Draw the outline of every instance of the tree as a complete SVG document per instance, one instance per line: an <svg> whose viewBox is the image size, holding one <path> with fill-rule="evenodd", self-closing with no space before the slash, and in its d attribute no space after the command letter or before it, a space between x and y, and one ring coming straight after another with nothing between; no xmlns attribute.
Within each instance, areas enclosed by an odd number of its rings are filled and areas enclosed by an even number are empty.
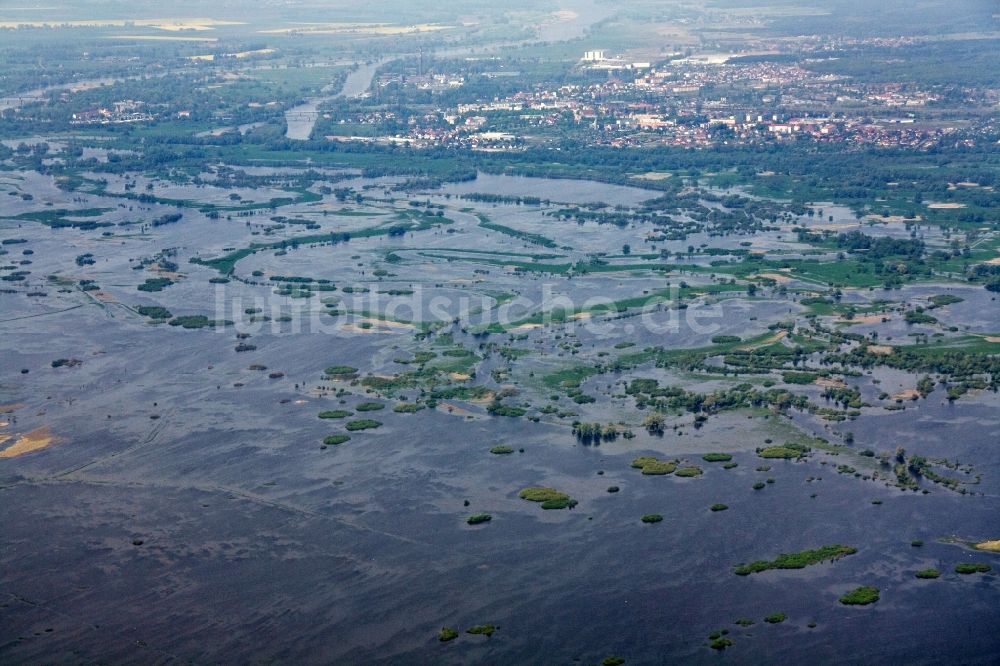
<svg viewBox="0 0 1000 666"><path fill-rule="evenodd" d="M665 418L663 414L659 412L650 412L644 419L642 425L652 434L662 434L665 426Z"/></svg>

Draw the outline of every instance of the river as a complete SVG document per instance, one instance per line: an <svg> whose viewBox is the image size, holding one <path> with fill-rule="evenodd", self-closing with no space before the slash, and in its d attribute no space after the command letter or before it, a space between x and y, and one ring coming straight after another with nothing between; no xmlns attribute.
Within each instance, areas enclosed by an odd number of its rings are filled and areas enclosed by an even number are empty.
<svg viewBox="0 0 1000 666"><path fill-rule="evenodd" d="M360 65L353 71L349 73L340 91L333 95L323 95L309 98L304 102L286 111L287 138L295 140L305 140L309 139L318 117L320 107L330 100L340 97L360 97L368 90L377 71L389 59L384 59Z"/></svg>
<svg viewBox="0 0 1000 666"><path fill-rule="evenodd" d="M582 37L591 26L613 14L616 9L598 3L594 0L571 0L560 3L560 12L565 12L562 18L555 18L539 25L536 37L532 39L498 44L478 48L462 47L435 51L436 55L444 57L458 57L475 53L482 53L520 46L537 41L550 42L565 41ZM309 98L301 104L286 111L286 137L295 140L306 140L310 138L318 117L320 108L328 101L340 97L359 97L368 92L379 67L395 58L387 57L374 62L363 64L349 74L339 92L333 95L322 95Z"/></svg>

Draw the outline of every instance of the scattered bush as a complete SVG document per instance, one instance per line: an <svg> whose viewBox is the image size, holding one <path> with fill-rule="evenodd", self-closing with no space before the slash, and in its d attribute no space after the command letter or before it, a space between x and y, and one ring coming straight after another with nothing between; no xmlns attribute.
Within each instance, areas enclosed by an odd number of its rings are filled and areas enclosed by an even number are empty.
<svg viewBox="0 0 1000 666"><path fill-rule="evenodd" d="M476 635L484 635L490 638L495 631L495 626L490 624L484 624L482 625L476 625L466 630L466 633Z"/></svg>
<svg viewBox="0 0 1000 666"><path fill-rule="evenodd" d="M757 453L760 457L768 459L792 459L801 457L808 449L804 447L795 446L790 444L782 446L772 446L759 449Z"/></svg>
<svg viewBox="0 0 1000 666"><path fill-rule="evenodd" d="M174 284L173 280L163 277L157 277L155 278L147 278L144 283L137 286L138 291L151 292L158 292L171 285Z"/></svg>
<svg viewBox="0 0 1000 666"><path fill-rule="evenodd" d="M631 464L631 467L641 469L643 475L665 475L673 473L677 469L678 461L673 461L661 460L651 456L645 456L634 459Z"/></svg>
<svg viewBox="0 0 1000 666"><path fill-rule="evenodd" d="M339 366L332 366L325 369L324 372L328 377L339 378L356 374L359 370L350 366L343 365Z"/></svg>
<svg viewBox="0 0 1000 666"><path fill-rule="evenodd" d="M324 446L336 446L345 443L351 439L349 435L343 434L337 434L333 435L330 435L324 438L323 443Z"/></svg>
<svg viewBox="0 0 1000 666"><path fill-rule="evenodd" d="M164 320L172 318L172 314L167 308L156 306L136 306L136 312L141 315L153 319Z"/></svg>
<svg viewBox="0 0 1000 666"><path fill-rule="evenodd" d="M505 405L497 401L495 401L488 406L487 411L489 414L497 416L516 417L523 416L526 412L526 410L522 408Z"/></svg>
<svg viewBox="0 0 1000 666"><path fill-rule="evenodd" d="M487 522L491 521L492 517L489 513L480 513L469 516L466 520L467 524L472 525L476 525Z"/></svg>
<svg viewBox="0 0 1000 666"><path fill-rule="evenodd" d="M526 487L519 492L518 496L522 499L534 502L543 502L551 500L568 499L569 495L548 487Z"/></svg>
<svg viewBox="0 0 1000 666"><path fill-rule="evenodd" d="M861 586L847 593L840 597L840 603L847 605L867 605L878 601L880 597L878 588L870 586Z"/></svg>
<svg viewBox="0 0 1000 666"><path fill-rule="evenodd" d="M361 419L347 422L345 426L348 431L357 431L369 429L374 429L379 427L383 424L379 421L368 419Z"/></svg>
<svg viewBox="0 0 1000 666"><path fill-rule="evenodd" d="M328 411L323 411L318 414L318 417L322 419L336 419L345 418L352 415L352 411L342 410L326 410Z"/></svg>
<svg viewBox="0 0 1000 666"><path fill-rule="evenodd" d="M736 567L735 574L743 576L772 569L799 569L825 561L833 561L857 552L857 548L841 545L829 545L813 550L807 550L790 554L780 554L773 560L759 560Z"/></svg>
<svg viewBox="0 0 1000 666"><path fill-rule="evenodd" d="M559 510L568 508L572 508L577 505L577 501L569 498L565 499L552 499L544 501L540 505L543 510Z"/></svg>

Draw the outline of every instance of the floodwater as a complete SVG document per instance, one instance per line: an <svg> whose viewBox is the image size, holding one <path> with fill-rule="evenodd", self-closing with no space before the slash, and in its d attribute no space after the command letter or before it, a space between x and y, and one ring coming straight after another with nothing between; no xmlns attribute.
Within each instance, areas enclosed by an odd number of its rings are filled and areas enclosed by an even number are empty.
<svg viewBox="0 0 1000 666"><path fill-rule="evenodd" d="M359 63L357 67L348 74L340 91L334 95L313 97L287 111L286 116L287 129L286 135L289 139L298 140L308 140L317 121L320 108L327 102L338 97L360 97L367 92L377 71L388 60L380 60L375 62Z"/></svg>
<svg viewBox="0 0 1000 666"><path fill-rule="evenodd" d="M140 304L214 317L220 300L231 319L256 302L280 312L321 311L326 292L301 300L278 296L252 273L302 275L381 290L416 286L448 300L516 292L537 302L548 288L575 301L597 294L620 298L663 287L667 278L644 271L578 276L516 274L495 263L430 256L450 252L562 253L576 260L599 247L602 232L609 254L639 230L591 227L561 226L535 208L452 201L446 214L453 224L396 237L355 238L344 244L260 251L240 262L230 284L209 284L219 273L187 260L300 234L292 225L266 233L272 214L214 220L188 207L181 222L139 232L135 225L57 230L29 221L0 221L0 238L28 241L4 246L3 264L28 260L28 285L0 293L0 432L17 435L48 426L56 440L38 452L0 461L0 660L6 663L64 662L527 663L596 663L615 653L633 663L926 662L943 653L954 663L990 663L1000 651L997 574L954 574L955 563L1000 560L939 539L988 540L1000 537L1000 432L996 395L982 391L948 404L941 389L897 412L867 406L855 421L831 424L807 414L726 413L695 430L687 414L662 436L647 435L623 383L639 376L702 391L734 384L731 379L644 366L595 376L581 385L598 403L578 405L540 382L544 373L578 363L596 363L622 339L637 346L696 347L717 333L753 337L802 310L792 298L775 293L756 299L720 296L718 328L655 332L624 318L611 335L560 326L481 338L452 326L453 341L485 357L484 341L532 350L514 363L491 354L476 366L475 385L518 388L510 404L556 404L577 417L526 419L491 416L474 400L408 415L391 411L395 400L417 400L419 389L402 390L385 410L357 414L384 424L324 450L319 442L344 424L316 417L321 410L352 409L373 398L361 386L321 380L323 367L345 364L388 376L414 369L405 362L415 351L444 349L404 328L328 333L292 322L248 328L255 350L235 352L237 328L190 330L148 322L129 309ZM818 452L801 461L763 461L754 452L769 439L781 443L802 430L831 438L850 429L857 448L895 449L972 464L982 479L964 496L925 482L926 496L835 471L839 464L863 465L855 455ZM44 175L0 180L2 189L36 193L34 202L4 195L10 216L44 207L108 209L96 219L115 223L147 221L177 208L61 191ZM474 183L451 185L433 195L485 192L548 197L557 202L634 205L652 196L642 189L579 182L484 176ZM398 212L385 202L349 205L328 198L279 211L320 224L324 232L358 229L392 220ZM737 564L836 543L856 546L857 555L803 569L734 576ZM988 331L990 301L975 290L908 287L897 299L956 292L967 299L940 316L969 316L973 330ZM638 436L588 447L577 442L568 424L627 418ZM132 266L170 247L183 277L160 293L135 290L151 273ZM700 478L646 477L629 464L639 454L682 458L705 469ZM516 495L532 484L559 488L580 502L573 510L545 511ZM552 250L480 228L474 213L575 247ZM859 585L876 585L882 597L873 607L839 605L839 595ZM157 192L224 202L215 189L177 185ZM49 275L99 283L103 300L47 279ZM735 644L720 654L707 647L709 633L725 628ZM735 469L700 460L712 450L732 452ZM900 371L875 377L894 388L918 379ZM463 633L483 622L497 625L492 638ZM913 572L933 566L944 572L939 580L917 580ZM464 519L478 511L492 514L492 522L471 528ZM436 634L445 625L460 631L460 638L442 645ZM761 621L775 611L789 616L777 626ZM515 447L511 455L490 455L495 443ZM654 526L639 522L649 512L665 516ZM94 265L76 265L74 257L92 253ZM51 367L60 358L80 360L74 367ZM868 376L849 379L874 392ZM683 276L693 284L708 284L706 276Z"/></svg>

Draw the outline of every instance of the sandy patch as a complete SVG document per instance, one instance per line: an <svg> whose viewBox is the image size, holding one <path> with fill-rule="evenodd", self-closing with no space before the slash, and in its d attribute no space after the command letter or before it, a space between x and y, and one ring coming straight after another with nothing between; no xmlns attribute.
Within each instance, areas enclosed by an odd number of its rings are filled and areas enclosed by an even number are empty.
<svg viewBox="0 0 1000 666"><path fill-rule="evenodd" d="M493 402L496 396L493 391L489 391L480 398L473 398L467 401L473 404L482 405L487 405Z"/></svg>
<svg viewBox="0 0 1000 666"><path fill-rule="evenodd" d="M633 176L635 179L651 181L661 181L673 177L673 174L668 172L658 172L653 171Z"/></svg>
<svg viewBox="0 0 1000 666"><path fill-rule="evenodd" d="M1000 265L1000 257L996 257L988 260L982 263L990 265Z"/></svg>
<svg viewBox="0 0 1000 666"><path fill-rule="evenodd" d="M588 320L592 318L593 314L590 312L581 312L570 316L569 319L572 320Z"/></svg>
<svg viewBox="0 0 1000 666"><path fill-rule="evenodd" d="M990 540L975 544L975 548L978 550L981 550L993 552L1000 552L1000 540Z"/></svg>
<svg viewBox="0 0 1000 666"><path fill-rule="evenodd" d="M257 55L266 55L275 53L277 49L269 48L259 49L239 52L231 54L234 58L240 59L250 57Z"/></svg>
<svg viewBox="0 0 1000 666"><path fill-rule="evenodd" d="M348 332L364 334L387 333L402 331L412 331L417 330L415 326L411 324L368 318L363 318L356 324L352 323L341 326L340 329ZM365 328L360 324L370 324L370 327Z"/></svg>
<svg viewBox="0 0 1000 666"><path fill-rule="evenodd" d="M916 389L908 389L895 394L893 397L894 400L912 400L918 398L920 394Z"/></svg>
<svg viewBox="0 0 1000 666"><path fill-rule="evenodd" d="M100 291L94 292L89 292L94 298L103 303L113 304L118 302L114 295L108 292Z"/></svg>
<svg viewBox="0 0 1000 666"><path fill-rule="evenodd" d="M868 351L872 353L886 355L892 354L894 349L892 346L884 345L869 345L867 348Z"/></svg>
<svg viewBox="0 0 1000 666"><path fill-rule="evenodd" d="M889 318L889 315L877 314L869 314L871 315L856 316L851 319L842 319L841 321L851 324L863 324L880 323L883 317Z"/></svg>
<svg viewBox="0 0 1000 666"><path fill-rule="evenodd" d="M5 449L0 452L0 458L12 458L46 448L54 441L54 439L48 426L42 426L19 437L14 444Z"/></svg>
<svg viewBox="0 0 1000 666"><path fill-rule="evenodd" d="M257 55L268 55L276 52L276 49L268 48L264 48L255 50L224 54L228 57L232 57L238 59L248 58ZM214 61L216 56L213 54L208 54L202 55L189 56L188 59L198 61Z"/></svg>
<svg viewBox="0 0 1000 666"><path fill-rule="evenodd" d="M967 207L966 204L960 203L953 203L932 203L927 206L930 209L962 209Z"/></svg>
<svg viewBox="0 0 1000 666"><path fill-rule="evenodd" d="M354 324L346 324L340 327L340 330L351 333L362 334L367 334L390 333L390 331L376 327L366 328L362 328L361 326Z"/></svg>
<svg viewBox="0 0 1000 666"><path fill-rule="evenodd" d="M452 372L448 374L450 378L456 381L467 381L471 379L471 375L466 373Z"/></svg>
<svg viewBox="0 0 1000 666"><path fill-rule="evenodd" d="M8 414L18 410L24 407L24 403L10 403L12 404L0 405L0 414Z"/></svg>
<svg viewBox="0 0 1000 666"><path fill-rule="evenodd" d="M522 324L511 330L518 331L525 331L534 330L542 328L542 325L537 323L525 323L527 324Z"/></svg>
<svg viewBox="0 0 1000 666"><path fill-rule="evenodd" d="M451 403L445 402L439 402L436 407L437 410L448 414L462 416L474 416L474 414L468 410Z"/></svg>
<svg viewBox="0 0 1000 666"><path fill-rule="evenodd" d="M366 323L370 323L374 326L380 326L391 329L411 331L416 330L416 326L406 323L387 320L383 320L370 318L362 320Z"/></svg>
<svg viewBox="0 0 1000 666"><path fill-rule="evenodd" d="M864 219L879 223L912 223L922 221L922 216L918 215L911 219L905 217L900 215L892 215L884 217L880 215L869 215Z"/></svg>
<svg viewBox="0 0 1000 666"><path fill-rule="evenodd" d="M758 274L754 277L771 279L780 284L791 282L791 278L785 274L769 272Z"/></svg>
<svg viewBox="0 0 1000 666"><path fill-rule="evenodd" d="M570 21L578 18L579 14L571 10L565 9L562 9L552 12L552 16L558 20L563 21Z"/></svg>
<svg viewBox="0 0 1000 666"><path fill-rule="evenodd" d="M1000 343L1000 336L996 336L986 335L988 336L983 336L983 339L988 342L993 343Z"/></svg>
<svg viewBox="0 0 1000 666"><path fill-rule="evenodd" d="M821 377L816 379L813 383L818 386L830 388L845 388L847 385L843 380Z"/></svg>

